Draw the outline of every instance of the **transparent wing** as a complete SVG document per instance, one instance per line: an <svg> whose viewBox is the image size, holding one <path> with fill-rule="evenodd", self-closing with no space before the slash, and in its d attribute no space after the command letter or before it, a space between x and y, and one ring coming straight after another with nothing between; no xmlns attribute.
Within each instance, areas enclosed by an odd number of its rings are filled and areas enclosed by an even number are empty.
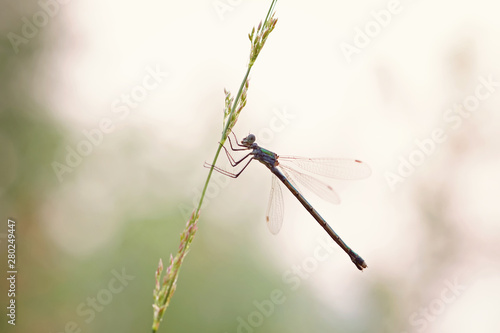
<svg viewBox="0 0 500 333"><path fill-rule="evenodd" d="M277 235L282 227L283 221L284 205L282 191L279 183L279 179L273 175L272 178L272 183L269 201L267 210L266 215L266 220L268 228L272 234Z"/></svg>
<svg viewBox="0 0 500 333"><path fill-rule="evenodd" d="M350 180L366 178L371 175L371 169L367 164L361 161L352 159L330 158L312 158L288 156L280 156L278 161L281 161L292 164L306 171L323 176L336 179Z"/></svg>
<svg viewBox="0 0 500 333"><path fill-rule="evenodd" d="M321 198L331 203L336 204L340 204L340 198L331 186L313 177L290 168L283 165L279 165L285 175L292 184L297 188L297 187L294 181L295 180Z"/></svg>

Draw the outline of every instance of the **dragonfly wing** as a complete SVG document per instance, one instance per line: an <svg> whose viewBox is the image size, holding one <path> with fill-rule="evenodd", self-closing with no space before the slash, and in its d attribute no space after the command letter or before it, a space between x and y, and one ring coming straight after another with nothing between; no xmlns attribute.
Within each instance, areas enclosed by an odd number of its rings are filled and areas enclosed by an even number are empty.
<svg viewBox="0 0 500 333"><path fill-rule="evenodd" d="M361 161L352 159L332 158L311 158L287 156L280 156L278 161L283 161L294 165L306 171L323 176L336 179L350 180L366 178L371 175L371 169L367 164Z"/></svg>
<svg viewBox="0 0 500 333"><path fill-rule="evenodd" d="M269 201L267 210L266 215L266 220L268 228L272 234L277 235L282 227L283 221L284 205L282 191L277 177L273 175L272 178L272 183Z"/></svg>
<svg viewBox="0 0 500 333"><path fill-rule="evenodd" d="M294 180L295 180L321 198L331 203L336 204L340 204L340 198L331 186L311 176L290 168L280 164L280 166L283 172L292 184L296 187Z"/></svg>

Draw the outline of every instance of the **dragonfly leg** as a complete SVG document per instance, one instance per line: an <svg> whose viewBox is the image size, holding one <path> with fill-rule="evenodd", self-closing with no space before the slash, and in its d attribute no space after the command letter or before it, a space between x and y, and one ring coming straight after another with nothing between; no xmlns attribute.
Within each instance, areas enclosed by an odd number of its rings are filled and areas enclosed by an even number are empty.
<svg viewBox="0 0 500 333"><path fill-rule="evenodd" d="M231 148L234 151L241 151L248 150L248 147L242 145L238 143L236 136L232 130L231 133L232 134L233 134L236 144L238 147L242 147L241 149L239 148L234 148L232 144L232 142L230 136L227 137L229 141Z"/></svg>
<svg viewBox="0 0 500 333"><path fill-rule="evenodd" d="M233 177L231 178L236 178L235 175L225 170L213 165L209 164L205 162L204 165L204 167L208 168L212 168L218 172L226 176Z"/></svg>
<svg viewBox="0 0 500 333"><path fill-rule="evenodd" d="M222 174L232 178L236 178L243 172L253 159L252 157L239 172L235 174L215 166L209 164L205 162L204 165L204 166L208 168L213 167L213 169L217 171ZM243 159L239 161L240 163Z"/></svg>
<svg viewBox="0 0 500 333"><path fill-rule="evenodd" d="M241 159L239 161L235 161L234 159L227 149L223 146L221 147L224 148L226 155L231 165L231 166L235 167L236 166L251 155L253 154L251 153L250 153L246 155Z"/></svg>

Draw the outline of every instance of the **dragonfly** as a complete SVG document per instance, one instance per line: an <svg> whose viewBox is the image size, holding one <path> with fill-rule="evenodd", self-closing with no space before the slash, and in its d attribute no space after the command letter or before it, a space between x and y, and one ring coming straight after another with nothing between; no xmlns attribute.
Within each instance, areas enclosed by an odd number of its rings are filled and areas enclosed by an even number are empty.
<svg viewBox="0 0 500 333"><path fill-rule="evenodd" d="M239 144L235 134L231 131L236 142L234 147L229 135L228 137L230 145L232 151L251 151L239 160L235 160L226 147L222 146L232 167L236 167L243 162L247 161L239 172L233 173L215 166L212 167L222 174L234 178L238 178L253 160L257 160L263 164L274 174L266 216L266 220L269 231L273 234L277 235L283 225L284 204L282 191L278 180L283 183L328 234L347 254L358 269L362 271L367 265L363 258L351 249L330 226L326 221L305 198L298 189L297 182L320 197L334 204L340 203L340 198L331 186L308 174L298 170L297 168L307 172L334 179L353 180L367 178L371 173L370 167L365 163L359 160L338 158L310 158L290 156L279 156L275 153L261 147L257 144L255 135L249 134ZM206 168L213 166L205 163Z"/></svg>

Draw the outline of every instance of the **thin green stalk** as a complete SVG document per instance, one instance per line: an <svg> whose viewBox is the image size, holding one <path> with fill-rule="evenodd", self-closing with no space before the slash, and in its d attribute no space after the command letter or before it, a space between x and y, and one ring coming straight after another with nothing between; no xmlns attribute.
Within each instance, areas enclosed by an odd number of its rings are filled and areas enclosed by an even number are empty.
<svg viewBox="0 0 500 333"><path fill-rule="evenodd" d="M253 66L255 59L249 62L247 70L245 75L240 86L232 107L231 108L231 112L227 118L225 125L218 148L217 149L212 163L202 192L199 204L196 210L196 215L198 215L202 205L206 191L208 187L209 183L213 170L223 145L226 140L229 133L229 128L231 124L231 119L233 116L246 83L248 82L248 79L251 69ZM266 27L270 19L274 10L277 0L273 0L267 14L262 26ZM271 30L274 28L274 24ZM258 51L260 52L260 48Z"/></svg>
<svg viewBox="0 0 500 333"><path fill-rule="evenodd" d="M233 115L237 104L249 75L251 70L251 66L249 66L246 73L244 78L241 84L237 95L234 102L231 113L228 117L228 120L222 133L221 139L217 149L212 163L203 189L201 195L200 201L198 206L196 210L196 215L198 215L203 202L206 191L207 190L212 173L217 160L223 145L227 138L230 123L230 119Z"/></svg>
<svg viewBox="0 0 500 333"><path fill-rule="evenodd" d="M249 36L251 43L250 57L246 73L240 86L237 94L233 101L230 93L226 91L226 95L224 115L224 124L221 139L218 146L203 189L198 206L193 212L190 219L181 235L179 248L176 257L170 256L170 264L167 268L162 283L159 282L163 271L163 264L161 258L155 274L155 278L156 282L154 292L154 301L153 305L154 311L154 317L152 331L153 333L157 332L160 323L169 304L170 300L176 289L176 284L180 268L185 257L189 250L190 245L195 235L201 207L217 160L224 143L228 135L236 123L239 115L246 104L247 92L249 85L249 75L252 68L269 35L275 27L277 21L274 17L274 10L277 0L273 0L266 17L264 24L260 23L257 29L253 28Z"/></svg>
<svg viewBox="0 0 500 333"><path fill-rule="evenodd" d="M265 25L268 21L270 17L274 11L275 5L276 7L277 0L276 0L272 2L265 19L264 24Z"/></svg>

